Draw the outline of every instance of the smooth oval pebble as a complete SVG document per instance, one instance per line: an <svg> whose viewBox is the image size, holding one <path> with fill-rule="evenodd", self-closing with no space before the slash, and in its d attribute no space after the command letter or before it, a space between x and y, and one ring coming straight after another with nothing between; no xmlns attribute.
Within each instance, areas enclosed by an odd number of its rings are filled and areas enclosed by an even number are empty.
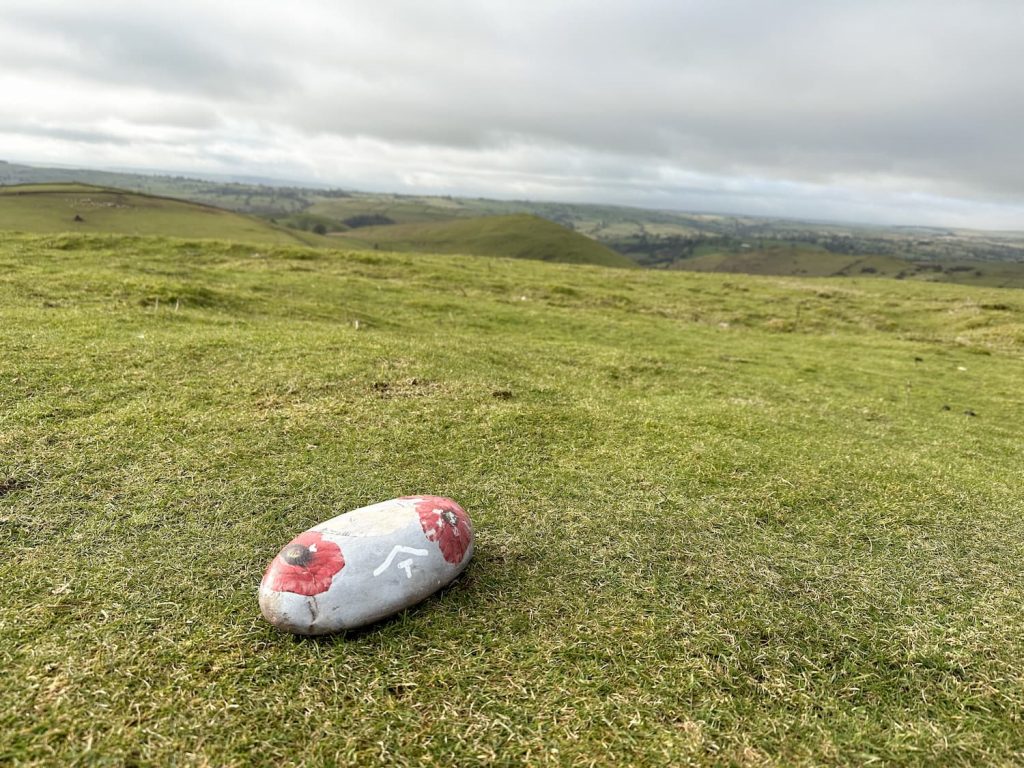
<svg viewBox="0 0 1024 768"><path fill-rule="evenodd" d="M451 499L435 496L414 496L390 500L347 512L308 529L285 546L268 566L260 586L259 603L263 615L272 625L300 635L319 635L368 625L421 601L449 583L464 570L473 554L474 538L471 521L464 509Z"/></svg>

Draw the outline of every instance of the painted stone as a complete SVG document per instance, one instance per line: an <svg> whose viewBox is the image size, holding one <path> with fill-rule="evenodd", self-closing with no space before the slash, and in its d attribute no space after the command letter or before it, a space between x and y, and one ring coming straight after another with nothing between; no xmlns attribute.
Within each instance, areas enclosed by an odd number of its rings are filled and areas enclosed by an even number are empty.
<svg viewBox="0 0 1024 768"><path fill-rule="evenodd" d="M473 554L474 536L468 513L452 499L434 496L402 497L350 511L319 524L295 537L269 564L259 588L259 605L266 620L280 628L300 635L318 635L365 626L419 602L450 582L464 570Z"/></svg>

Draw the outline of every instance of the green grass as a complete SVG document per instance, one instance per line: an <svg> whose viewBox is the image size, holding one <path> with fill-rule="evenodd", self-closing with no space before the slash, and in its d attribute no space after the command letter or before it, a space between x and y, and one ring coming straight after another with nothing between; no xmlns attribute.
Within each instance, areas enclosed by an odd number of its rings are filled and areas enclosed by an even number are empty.
<svg viewBox="0 0 1024 768"><path fill-rule="evenodd" d="M772 275L858 277L870 276L1010 288L1024 288L1024 262L958 259L928 260L915 261L886 255L835 254L819 247L797 243L774 243L756 247L724 249L710 245L700 246L694 256L673 262L671 268L690 271Z"/></svg>
<svg viewBox="0 0 1024 768"><path fill-rule="evenodd" d="M455 253L622 267L636 267L632 260L587 237L545 219L526 214L457 219L425 223L364 227L346 232L335 239L340 243L351 247L374 248L404 252Z"/></svg>
<svg viewBox="0 0 1024 768"><path fill-rule="evenodd" d="M94 233L214 238L243 242L290 245L335 246L370 250L380 247L396 251L422 251L522 258L613 266L635 266L634 262L591 239L536 216L526 215L462 219L384 227L366 227L329 238L311 232L316 224L333 233L346 229L345 225L330 217L312 213L296 214L283 219L284 227L252 216L180 200L74 183L54 183L0 187L0 230L30 233Z"/></svg>
<svg viewBox="0 0 1024 768"><path fill-rule="evenodd" d="M673 262L672 268L693 271L707 271L770 275L787 275L817 277L838 276L850 270L852 264L870 261L870 267L892 276L908 264L904 260L887 257L867 257L833 254L822 248L801 244L779 243L758 247L723 249L712 244L699 246L693 257Z"/></svg>
<svg viewBox="0 0 1024 768"><path fill-rule="evenodd" d="M310 213L331 218L340 221L355 216L375 214L385 216L400 224L413 224L447 220L464 216L468 217L481 215L465 205L465 201L441 197L426 197L380 193L364 193L360 192L345 197L313 198L308 209Z"/></svg>
<svg viewBox="0 0 1024 768"><path fill-rule="evenodd" d="M1024 301L1020 292L904 281L799 279L607 269L500 259L363 253L132 237L1 235L0 245L0 656L0 764L499 765L1011 765L1024 763L1024 638L1022 632ZM465 574L443 594L372 629L329 639L299 640L274 630L259 617L255 592L266 563L295 532L346 509L406 493L450 494L471 511L478 533L478 553Z"/></svg>
<svg viewBox="0 0 1024 768"><path fill-rule="evenodd" d="M221 209L180 200L74 183L0 187L0 229L30 233L50 233L69 232L175 236L228 239L245 242L316 245L325 242L316 235L276 226L264 220Z"/></svg>

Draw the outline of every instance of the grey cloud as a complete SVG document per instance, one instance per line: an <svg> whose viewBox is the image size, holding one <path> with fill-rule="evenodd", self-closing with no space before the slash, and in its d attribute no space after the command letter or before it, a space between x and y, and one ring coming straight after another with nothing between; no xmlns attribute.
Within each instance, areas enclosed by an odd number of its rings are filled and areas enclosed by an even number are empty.
<svg viewBox="0 0 1024 768"><path fill-rule="evenodd" d="M223 120L213 108L203 105L166 103L155 107L137 108L128 108L125 112L126 119L136 124L143 125L166 127L176 129L187 129L195 131L206 131L218 128L223 124Z"/></svg>
<svg viewBox="0 0 1024 768"><path fill-rule="evenodd" d="M599 151L663 157L675 163L710 172L753 172L818 181L849 173L908 175L950 191L1022 195L1024 181L1007 172L1021 157L1020 143L1009 129L1024 116L1024 98L1013 74L1024 62L1016 38L1024 26L1014 6L992 2L984 13L973 5L955 13L916 3L857 4L858 12L836 3L723 3L714 12L689 6L647 3L634 12L583 13L571 24L567 14L534 20L527 47L504 33L500 19L481 30L481 42L445 50L446 38L417 43L418 68L399 53L392 61L381 56L358 88L339 82L291 94L285 99L296 126L315 131L376 136L396 141L470 147L497 147L511 138L586 147ZM349 61L336 57L335 71L346 71Z"/></svg>
<svg viewBox="0 0 1024 768"><path fill-rule="evenodd" d="M128 113L138 124L195 127L199 139L231 143L224 124L246 123L317 139L366 137L410 151L425 147L471 155L495 164L496 179L505 178L516 148L531 147L550 164L543 171L523 166L524 177L569 190L589 186L624 193L622 183L653 184L650 197L692 200L689 191L656 187L661 167L752 185L755 178L776 186L750 188L750 201L780 193L798 201L800 183L916 193L1024 201L1023 151L1017 129L1024 123L1024 91L1018 83L1023 64L1024 7L1014 0L943 4L922 0L782 0L770 4L753 0L638 0L596 3L589 0L514 4L492 0L392 0L375 4L322 2L228 4L184 1L157 11L129 3L15 3L0 24L55 42L0 64L47 77L175 94L187 107L162 112L151 106Z"/></svg>
<svg viewBox="0 0 1024 768"><path fill-rule="evenodd" d="M233 37L220 19L191 16L187 9L166 4L155 8L136 5L105 7L101 4L78 3L62 7L34 6L19 13L7 13L0 23L18 28L41 39L56 43L45 47L35 59L6 59L0 51L0 63L13 67L27 68L81 80L148 88L166 93L202 94L206 97L234 101L262 99L292 86L287 68L265 59Z"/></svg>
<svg viewBox="0 0 1024 768"><path fill-rule="evenodd" d="M116 143L119 139L106 132L95 130L70 128L50 125L34 125L22 123L15 121L0 121L0 135L16 135L20 136L53 138L85 144L93 144Z"/></svg>

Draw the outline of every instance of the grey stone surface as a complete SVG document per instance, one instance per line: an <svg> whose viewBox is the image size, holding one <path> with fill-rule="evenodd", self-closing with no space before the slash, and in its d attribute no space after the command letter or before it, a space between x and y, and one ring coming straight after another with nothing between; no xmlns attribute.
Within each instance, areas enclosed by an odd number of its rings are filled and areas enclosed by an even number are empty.
<svg viewBox="0 0 1024 768"><path fill-rule="evenodd" d="M474 536L468 514L452 500L432 495L395 499L347 512L304 531L281 550L268 567L259 590L259 604L265 619L281 629L301 635L319 635L368 625L417 603L452 581L466 567L473 554Z"/></svg>

